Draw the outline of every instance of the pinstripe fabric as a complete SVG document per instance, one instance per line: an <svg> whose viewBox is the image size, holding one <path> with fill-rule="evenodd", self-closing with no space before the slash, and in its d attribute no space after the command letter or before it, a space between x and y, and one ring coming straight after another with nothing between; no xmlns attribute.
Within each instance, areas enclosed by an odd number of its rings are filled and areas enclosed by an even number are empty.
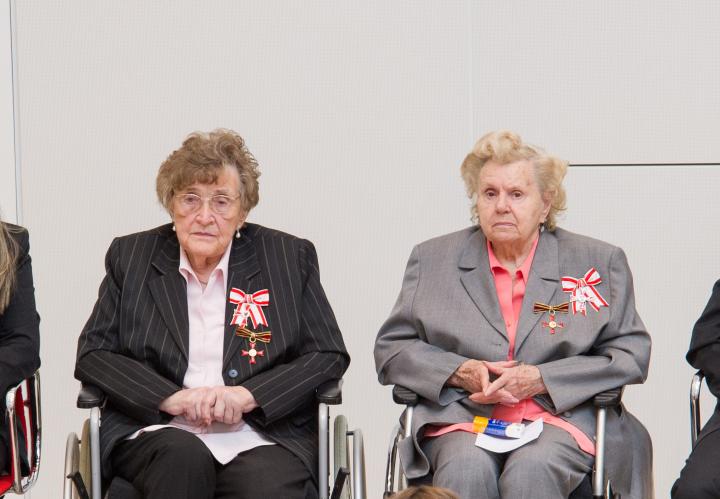
<svg viewBox="0 0 720 499"><path fill-rule="evenodd" d="M261 345L266 354L252 366L240 353L247 340L236 336L230 322L234 306L227 303L224 345L223 378L227 386L242 385L252 392L260 407L245 417L267 436L300 457L315 477L317 470L317 429L314 423L315 413L314 390L321 382L342 376L348 365L349 358L333 313L321 285L315 249L309 241L254 224L246 224L239 239L233 240L228 269L228 286L250 291L269 288L271 301L264 309L272 336L271 343ZM169 224L152 230L114 239L106 256L106 275L100 287L98 299L79 340L75 377L81 381L96 384L108 395L101 428L103 471L110 475L110 453L118 440L147 425L168 422L171 418L157 409L161 401L180 389L187 368L189 338L185 281L179 272L179 244ZM235 379L229 376L230 371L238 371Z"/></svg>

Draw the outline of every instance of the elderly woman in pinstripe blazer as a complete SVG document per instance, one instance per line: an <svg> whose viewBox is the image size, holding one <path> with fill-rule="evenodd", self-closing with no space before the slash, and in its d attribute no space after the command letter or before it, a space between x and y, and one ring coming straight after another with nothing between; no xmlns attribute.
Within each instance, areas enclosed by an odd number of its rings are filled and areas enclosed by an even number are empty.
<svg viewBox="0 0 720 499"><path fill-rule="evenodd" d="M173 223L113 240L106 257L106 276L102 282L97 303L79 339L75 377L103 388L108 398L101 429L103 472L127 479L146 498L228 498L265 497L303 498L315 495L317 432L314 422L314 389L325 380L341 377L350 362L334 316L320 282L316 252L311 242L245 221L249 211L258 203L258 165L239 135L226 129L192 134L160 167L156 190Z"/></svg>

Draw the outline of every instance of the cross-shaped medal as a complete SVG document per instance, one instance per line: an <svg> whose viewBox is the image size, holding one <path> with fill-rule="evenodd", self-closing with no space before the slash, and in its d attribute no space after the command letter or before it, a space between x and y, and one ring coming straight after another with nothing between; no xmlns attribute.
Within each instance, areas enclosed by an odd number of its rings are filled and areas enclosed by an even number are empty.
<svg viewBox="0 0 720 499"><path fill-rule="evenodd" d="M241 349L241 356L250 356L249 363L254 365L256 362L256 356L260 356L260 357L264 356L264 350L260 350L256 349L256 343L251 341L249 343L249 350Z"/></svg>
<svg viewBox="0 0 720 499"><path fill-rule="evenodd" d="M541 314L545 312L549 312L549 321L542 321L542 328L549 328L551 334L555 334L556 329L560 329L565 327L564 323L560 322L556 320L556 313L568 313L569 306L569 302L565 302L558 305L550 305L539 302L535 302L533 306L533 312L537 314Z"/></svg>
<svg viewBox="0 0 720 499"><path fill-rule="evenodd" d="M236 329L236 335L247 339L250 347L246 350L242 348L241 355L249 357L249 364L256 364L256 357L264 357L266 351L257 349L256 346L257 342L270 343L272 334L270 331L256 332L239 325Z"/></svg>
<svg viewBox="0 0 720 499"><path fill-rule="evenodd" d="M564 328L564 323L555 320L555 313L550 311L549 316L549 321L543 321L542 326L550 329L550 334L555 334L555 330L558 329Z"/></svg>

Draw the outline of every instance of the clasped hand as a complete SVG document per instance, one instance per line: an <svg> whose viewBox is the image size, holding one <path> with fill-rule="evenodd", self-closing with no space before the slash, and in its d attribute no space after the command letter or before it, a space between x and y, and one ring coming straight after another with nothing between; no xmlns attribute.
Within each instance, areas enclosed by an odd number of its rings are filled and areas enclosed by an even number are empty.
<svg viewBox="0 0 720 499"><path fill-rule="evenodd" d="M451 384L458 386L470 393L470 400L482 404L501 404L509 406L513 406L523 400L547 392L539 370L536 366L523 364L513 361L483 361L471 359L463 363L457 370L450 379ZM491 381L491 377L496 378Z"/></svg>
<svg viewBox="0 0 720 499"><path fill-rule="evenodd" d="M231 387L225 386L218 386L214 387L203 387L183 389L163 400L159 407L160 410L174 416L184 416L187 421L198 426L208 426L215 421L227 424L235 424L241 421L244 413L250 412L258 406L251 392L242 386Z"/></svg>

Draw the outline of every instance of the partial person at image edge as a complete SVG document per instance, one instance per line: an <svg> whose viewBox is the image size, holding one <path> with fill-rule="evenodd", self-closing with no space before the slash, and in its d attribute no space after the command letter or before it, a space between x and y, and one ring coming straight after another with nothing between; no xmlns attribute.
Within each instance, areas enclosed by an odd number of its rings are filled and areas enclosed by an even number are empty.
<svg viewBox="0 0 720 499"><path fill-rule="evenodd" d="M671 494L672 499L720 499L720 430L720 405L716 405L715 411L703 427L679 477L673 486ZM703 373L709 390L716 398L720 398L720 279L714 285L710 299L693 329L689 350L686 357L689 364Z"/></svg>
<svg viewBox="0 0 720 499"><path fill-rule="evenodd" d="M40 346L40 337L39 330L40 318L36 310L31 260L29 253L29 236L27 230L21 227L0 221L0 392L3 398L8 389L30 377L40 366L39 350ZM0 425L0 474L9 472L9 433L4 420ZM27 472L27 457L22 455L21 464L23 472ZM23 439L23 432L18 432L19 437ZM21 442L20 449L26 447Z"/></svg>

